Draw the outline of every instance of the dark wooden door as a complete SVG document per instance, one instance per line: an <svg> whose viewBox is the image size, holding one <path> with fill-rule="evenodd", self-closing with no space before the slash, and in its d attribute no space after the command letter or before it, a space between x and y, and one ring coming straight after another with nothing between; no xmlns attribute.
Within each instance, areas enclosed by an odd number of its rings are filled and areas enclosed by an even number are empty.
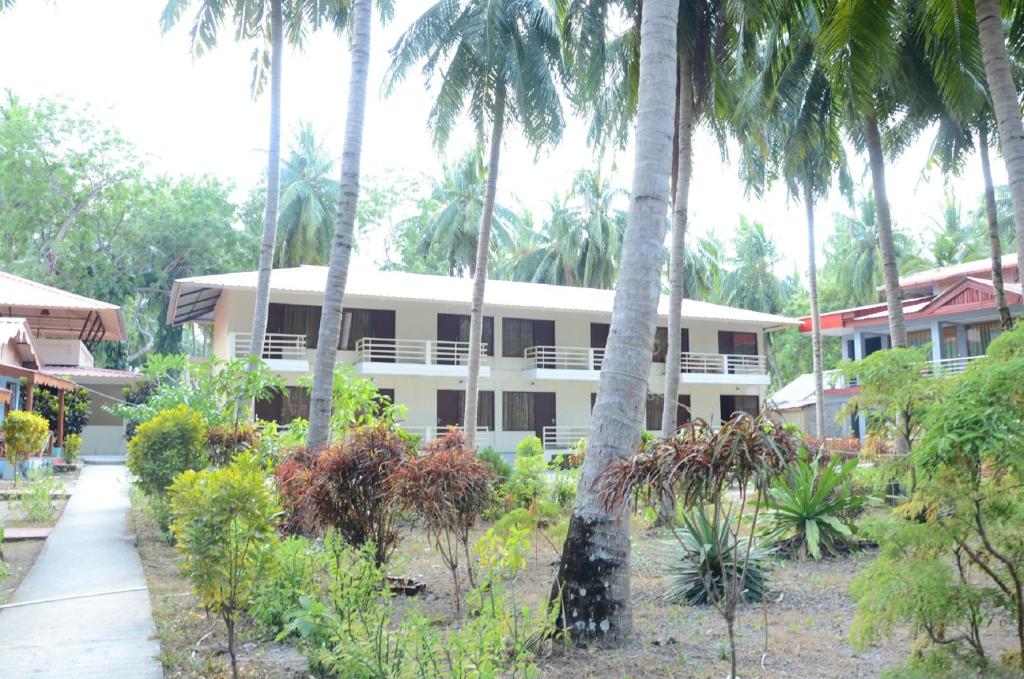
<svg viewBox="0 0 1024 679"><path fill-rule="evenodd" d="M462 400L460 396L463 392L456 390L437 390L437 419L436 423L438 427L459 426L463 415L463 408L459 407Z"/></svg>
<svg viewBox="0 0 1024 679"><path fill-rule="evenodd" d="M590 323L590 348L605 348L606 346L610 328L610 325L605 323Z"/></svg>
<svg viewBox="0 0 1024 679"><path fill-rule="evenodd" d="M534 416L535 432L538 437L543 439L543 428L547 426L554 426L556 422L555 414L556 410L556 400L555 393L551 392L537 392L534 396Z"/></svg>

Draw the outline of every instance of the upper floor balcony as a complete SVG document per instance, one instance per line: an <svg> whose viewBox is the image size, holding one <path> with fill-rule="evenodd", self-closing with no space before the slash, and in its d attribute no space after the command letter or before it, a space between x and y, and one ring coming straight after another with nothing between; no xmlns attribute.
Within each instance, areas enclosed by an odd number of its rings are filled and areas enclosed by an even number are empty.
<svg viewBox="0 0 1024 679"><path fill-rule="evenodd" d="M971 356L955 357L929 360L921 373L926 376L947 377L963 373L969 364L983 356ZM825 376L825 389L843 389L860 386L856 377L849 377L838 371L828 371Z"/></svg>
<svg viewBox="0 0 1024 679"><path fill-rule="evenodd" d="M266 333L261 357L270 369L285 372L308 372L310 367L307 350L305 335L278 333ZM250 355L250 349L252 334L248 332L230 334L230 344L231 358L237 358Z"/></svg>
<svg viewBox="0 0 1024 679"><path fill-rule="evenodd" d="M466 376L468 371L470 343L457 341L382 338L364 337L356 341L354 364L356 370L363 374L416 375L439 376ZM490 377L490 360L485 342L481 348L480 377Z"/></svg>
<svg viewBox="0 0 1024 679"><path fill-rule="evenodd" d="M769 377L764 356L714 353L682 352L680 356L680 382L686 384L725 384L768 385ZM598 381L606 350L599 348L544 346L532 346L524 351L523 377L529 379L573 380ZM654 374L664 374L664 364L655 363Z"/></svg>

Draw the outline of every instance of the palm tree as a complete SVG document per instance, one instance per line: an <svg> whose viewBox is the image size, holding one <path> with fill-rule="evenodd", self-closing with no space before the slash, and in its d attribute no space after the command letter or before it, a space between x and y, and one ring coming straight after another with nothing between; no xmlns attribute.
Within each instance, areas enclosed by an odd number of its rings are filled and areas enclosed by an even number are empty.
<svg viewBox="0 0 1024 679"><path fill-rule="evenodd" d="M310 397L310 416L306 445L311 449L320 449L328 442L332 409L333 378L342 320L342 308L352 247L360 184L360 167L370 53L370 43L373 8L372 0L353 0L351 22L352 33L350 78L347 107L344 145L342 154L335 231L332 241L317 347L313 370L313 384ZM390 2L378 2L383 21L390 20L393 9Z"/></svg>
<svg viewBox="0 0 1024 679"><path fill-rule="evenodd" d="M266 327L270 292L270 279L277 233L280 177L280 149L281 89L284 29L287 11L289 24L300 26L303 18L302 0L291 2L284 0L199 0L198 10L193 20L191 32L192 50L197 56L214 47L226 15L230 11L233 15L236 39L245 40L260 37L270 42L270 118L267 160L267 187L258 270L258 281L249 352L255 355L261 355ZM169 0L163 11L161 22L163 31L168 32L178 21L193 0ZM293 44L301 40L301 32L290 33ZM254 95L260 88L261 78L254 79ZM257 61L257 72L262 74L259 65Z"/></svg>
<svg viewBox="0 0 1024 679"><path fill-rule="evenodd" d="M444 74L429 120L437 146L444 147L468 102L468 112L480 139L487 138L486 128L490 124L487 180L474 268L464 423L467 446L475 446L484 297L502 139L506 124L518 123L527 141L537 147L559 141L564 121L554 74L561 69L559 38L552 10L540 0L440 0L426 11L406 30L392 50L393 60L388 77L391 86L404 77L410 66L425 59L424 73L428 86L435 71Z"/></svg>
<svg viewBox="0 0 1024 679"><path fill-rule="evenodd" d="M334 230L333 200L337 194L337 181L331 178L335 163L323 146L309 123L300 126L282 170L281 208L279 222L278 248L275 258L275 267L289 267L304 264L324 265L327 261L330 241Z"/></svg>
<svg viewBox="0 0 1024 679"><path fill-rule="evenodd" d="M774 273L782 258L774 241L767 233L763 224L759 222L752 222L742 215L733 240L734 255L728 259L731 268L724 278L720 296L721 304L770 313L781 313L788 295L784 281Z"/></svg>
<svg viewBox="0 0 1024 679"><path fill-rule="evenodd" d="M597 481L611 462L634 453L639 443L655 330L662 258L651 254L662 251L669 194L675 98L677 3L666 0L648 0L644 3L641 33L634 179L610 330L581 478L552 598L562 613L554 618L568 627L576 642L592 639L611 643L624 639L631 632L632 620L629 598L630 534L628 521L622 521L604 506Z"/></svg>
<svg viewBox="0 0 1024 679"><path fill-rule="evenodd" d="M420 214L399 222L398 229L407 233L415 242L418 253L425 256L429 253L440 253L448 265L448 276L474 276L481 215L486 201L487 184L481 149L477 146L452 165L445 166L441 179L434 181L430 193L420 204ZM491 256L508 248L518 227L518 216L510 209L495 202L492 223Z"/></svg>
<svg viewBox="0 0 1024 679"><path fill-rule="evenodd" d="M984 255L985 245L971 227L962 223L960 206L956 198L951 192L947 191L939 216L932 219L934 237L931 248L934 261L939 267L979 259Z"/></svg>
<svg viewBox="0 0 1024 679"><path fill-rule="evenodd" d="M1016 238L1018 245L1018 259L1024 238L1024 129L1019 102L1019 91L1014 82L1003 23L1000 0L975 0L975 10L982 57L1007 171L1016 228Z"/></svg>

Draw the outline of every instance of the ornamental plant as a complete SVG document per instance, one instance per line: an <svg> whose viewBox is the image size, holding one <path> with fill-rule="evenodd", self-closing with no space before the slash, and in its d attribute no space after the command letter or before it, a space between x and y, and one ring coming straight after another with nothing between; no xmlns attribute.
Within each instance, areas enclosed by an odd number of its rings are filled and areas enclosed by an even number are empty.
<svg viewBox="0 0 1024 679"><path fill-rule="evenodd" d="M65 392L64 417L64 432L66 436L72 434L80 434L89 421L91 416L89 394L84 388L77 388ZM33 389L33 411L45 418L51 431L57 431L60 408L58 390L36 384ZM27 405L28 389L24 387L21 391L21 405L24 409Z"/></svg>
<svg viewBox="0 0 1024 679"><path fill-rule="evenodd" d="M6 456L9 464L13 467L15 485L17 482L19 464L26 459L41 452L47 441L49 429L46 419L35 413L26 411L13 411L8 413L1 425L6 445Z"/></svg>
<svg viewBox="0 0 1024 679"><path fill-rule="evenodd" d="M470 586L476 586L469 545L470 531L478 518L491 502L493 473L466 446L461 432L453 429L438 439L425 445L423 455L406 460L394 473L390 483L395 495L405 509L421 518L432 541L452 575L456 610L461 613L461 586L459 574L460 552L466 559L466 567Z"/></svg>
<svg viewBox="0 0 1024 679"><path fill-rule="evenodd" d="M238 668L235 644L235 633L238 617L252 605L257 585L267 573L271 551L277 540L273 522L278 507L271 490L264 482L264 471L255 455L246 453L238 456L228 467L185 471L177 477L169 490L173 520L171 528L176 539L181 568L208 611L220 616L226 627L232 676L237 679Z"/></svg>
<svg viewBox="0 0 1024 679"><path fill-rule="evenodd" d="M148 496L162 496L177 475L187 470L196 470L205 467L209 460L206 452L207 436L207 427L203 416L183 404L161 412L153 418L139 426L134 437L129 441L126 465L136 478L136 482Z"/></svg>

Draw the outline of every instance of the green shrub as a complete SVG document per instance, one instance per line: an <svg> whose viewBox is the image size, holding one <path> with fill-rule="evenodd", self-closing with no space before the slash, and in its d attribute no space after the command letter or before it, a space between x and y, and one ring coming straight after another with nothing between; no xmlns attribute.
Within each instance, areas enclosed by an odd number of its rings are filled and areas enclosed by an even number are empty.
<svg viewBox="0 0 1024 679"><path fill-rule="evenodd" d="M502 455L489 446L477 452L477 456L484 465L488 467L495 477L500 480L504 480L510 478L512 474L512 467L504 461Z"/></svg>
<svg viewBox="0 0 1024 679"><path fill-rule="evenodd" d="M149 495L162 495L177 475L184 471L201 469L207 465L208 459L206 454L207 428L202 415L182 405L162 412L152 419L140 425L128 445L127 466L136 478L139 486Z"/></svg>
<svg viewBox="0 0 1024 679"><path fill-rule="evenodd" d="M561 509L565 509L571 506L575 500L580 474L579 470L561 471L553 473L551 483L547 485L546 490L549 501L555 504Z"/></svg>
<svg viewBox="0 0 1024 679"><path fill-rule="evenodd" d="M266 575L271 561L268 557L277 538L273 522L278 508L272 492L265 482L264 471L255 455L242 453L228 467L185 471L176 478L168 491L172 506L172 528L180 558L180 566L207 610L220 616L225 624L233 677L237 679L238 673L235 645L235 628L239 615L252 605L256 586Z"/></svg>
<svg viewBox="0 0 1024 679"><path fill-rule="evenodd" d="M542 456L521 456L517 454L513 467L513 473L506 485L509 503L515 506L527 506L532 504L543 494L546 484L547 464Z"/></svg>
<svg viewBox="0 0 1024 679"><path fill-rule="evenodd" d="M79 434L75 433L65 436L64 445L62 451L62 458L66 464L72 464L78 459L82 444L82 439Z"/></svg>
<svg viewBox="0 0 1024 679"><path fill-rule="evenodd" d="M91 418L89 393L85 389L79 388L64 392L64 432L66 436L70 434L80 434ZM59 393L56 389L35 384L33 391L33 411L47 420L49 429L56 432L58 428L58 422L60 410ZM27 387L21 390L21 408L27 408L27 396L29 391Z"/></svg>
<svg viewBox="0 0 1024 679"><path fill-rule="evenodd" d="M234 456L241 452L260 449L261 433L258 428L250 424L242 424L237 426L227 425L216 425L210 426L207 432L207 444L210 463L216 466L223 466L228 464Z"/></svg>
<svg viewBox="0 0 1024 679"><path fill-rule="evenodd" d="M806 454L796 460L776 482L769 491L766 517L766 532L774 540L785 541L786 551L804 556L809 554L815 559L821 558L823 551L833 556L854 534L849 520L868 503L869 497L851 492L850 478L858 463L856 458L844 462L839 458L827 462L817 457L808 461Z"/></svg>
<svg viewBox="0 0 1024 679"><path fill-rule="evenodd" d="M291 536L275 544L268 554L267 574L254 586L253 600L248 612L262 629L276 636L287 628L289 614L299 607L300 597L317 597L320 592L319 576L321 565L310 539L300 536Z"/></svg>
<svg viewBox="0 0 1024 679"><path fill-rule="evenodd" d="M755 542L750 546L750 554L744 571L743 561L748 547L749 538L736 538L733 524L737 520L729 511L719 515L717 522L710 518L702 506L681 516L682 529L677 535L677 540L668 543L671 551L665 563L670 580L667 591L667 598L672 603L696 605L707 605L724 597L724 579L734 572L745 581L741 599L746 602L760 602L764 599L767 576L761 564L769 552Z"/></svg>
<svg viewBox="0 0 1024 679"><path fill-rule="evenodd" d="M56 509L53 500L52 493L60 487L60 483L56 480L48 469L37 468L29 471L28 476L29 486L21 492L18 502L18 506L25 519L31 522L42 523L48 523L53 519Z"/></svg>
<svg viewBox="0 0 1024 679"><path fill-rule="evenodd" d="M521 440L516 447L516 457L530 457L543 456L544 451L542 442L536 435L532 435Z"/></svg>
<svg viewBox="0 0 1024 679"><path fill-rule="evenodd" d="M7 414L0 428L2 428L6 446L6 453L8 461L14 468L14 478L16 483L19 464L27 458L40 453L48 438L49 428L47 421L37 414L25 411L13 411Z"/></svg>

